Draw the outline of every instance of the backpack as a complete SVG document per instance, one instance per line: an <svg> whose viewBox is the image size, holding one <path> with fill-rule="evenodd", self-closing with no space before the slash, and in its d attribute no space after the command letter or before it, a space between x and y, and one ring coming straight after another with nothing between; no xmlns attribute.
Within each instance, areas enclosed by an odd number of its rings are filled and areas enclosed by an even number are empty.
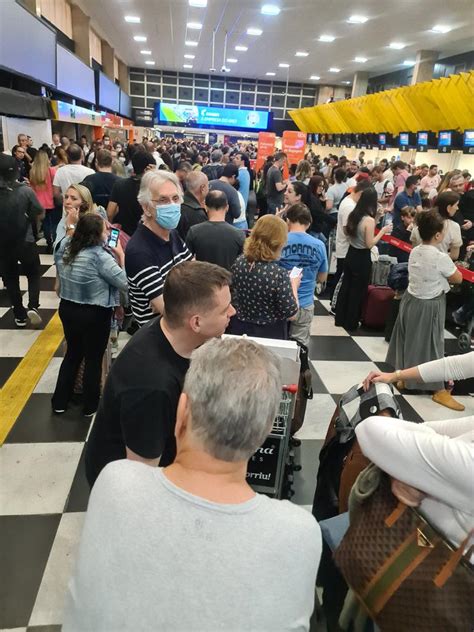
<svg viewBox="0 0 474 632"><path fill-rule="evenodd" d="M29 217L22 197L17 194L18 188L1 187L0 190L0 245L11 250L11 248L19 245L23 242L26 235L29 223Z"/></svg>

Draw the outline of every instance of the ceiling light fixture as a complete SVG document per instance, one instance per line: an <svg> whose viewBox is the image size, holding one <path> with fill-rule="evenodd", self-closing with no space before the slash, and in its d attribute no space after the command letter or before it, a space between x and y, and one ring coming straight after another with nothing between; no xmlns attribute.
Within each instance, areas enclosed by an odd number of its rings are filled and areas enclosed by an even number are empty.
<svg viewBox="0 0 474 632"><path fill-rule="evenodd" d="M187 59L194 59L195 57L195 55L193 54L184 54L184 58Z"/></svg>
<svg viewBox="0 0 474 632"><path fill-rule="evenodd" d="M155 61L149 60L148 60L144 62L146 63L144 64L149 65L155 65Z"/></svg>
<svg viewBox="0 0 474 632"><path fill-rule="evenodd" d="M248 50L248 47L241 45L236 45L235 48L236 51L244 52Z"/></svg>
<svg viewBox="0 0 474 632"><path fill-rule="evenodd" d="M150 50L142 50L139 52L143 55L151 55L152 51Z"/></svg>
<svg viewBox="0 0 474 632"><path fill-rule="evenodd" d="M255 27L249 27L247 30L247 34L250 35L255 36L259 36L261 35L263 31L259 28Z"/></svg>
<svg viewBox="0 0 474 632"><path fill-rule="evenodd" d="M429 30L434 33L441 34L445 34L451 31L453 29L452 28L446 25L435 25Z"/></svg>
<svg viewBox="0 0 474 632"><path fill-rule="evenodd" d="M234 58L228 58L225 60L229 63L237 63L238 61L238 59Z"/></svg>
<svg viewBox="0 0 474 632"><path fill-rule="evenodd" d="M334 67L330 67L329 70L329 72L334 73L338 73L340 72L340 68Z"/></svg>
<svg viewBox="0 0 474 632"><path fill-rule="evenodd" d="M320 80L320 76L316 75L311 75L310 78L310 80L314 80L316 81Z"/></svg>
<svg viewBox="0 0 474 632"><path fill-rule="evenodd" d="M389 44L389 48L396 50L400 50L404 48L405 48L406 45L400 42L392 42Z"/></svg>
<svg viewBox="0 0 474 632"><path fill-rule="evenodd" d="M295 54L296 57L306 57L310 54L308 52L304 51L297 51Z"/></svg>
<svg viewBox="0 0 474 632"><path fill-rule="evenodd" d="M319 41L322 42L330 43L334 41L335 39L335 37L331 35L328 35L324 34L319 37Z"/></svg>
<svg viewBox="0 0 474 632"><path fill-rule="evenodd" d="M342 81L341 83L345 85L350 85L351 83L351 81Z"/></svg>
<svg viewBox="0 0 474 632"><path fill-rule="evenodd" d="M133 37L134 41L139 42L145 42L147 41L147 37L145 36L140 36L138 35Z"/></svg>
<svg viewBox="0 0 474 632"><path fill-rule="evenodd" d="M266 72L266 76L275 76L276 73L274 72Z"/></svg>
<svg viewBox="0 0 474 632"><path fill-rule="evenodd" d="M354 58L354 62L359 63L365 63L369 60L368 59L364 57L360 57L358 56Z"/></svg>
<svg viewBox="0 0 474 632"><path fill-rule="evenodd" d="M186 46L191 47L196 47L198 46L198 42L187 40L186 39L185 44Z"/></svg>
<svg viewBox="0 0 474 632"><path fill-rule="evenodd" d="M288 68L291 66L287 63L279 63L279 67L282 68Z"/></svg>
<svg viewBox="0 0 474 632"><path fill-rule="evenodd" d="M403 65L408 66L414 66L416 62L417 61L408 59L403 61Z"/></svg>
<svg viewBox="0 0 474 632"><path fill-rule="evenodd" d="M141 22L141 18L139 16L127 15L124 18L126 22L131 23L139 23Z"/></svg>
<svg viewBox="0 0 474 632"><path fill-rule="evenodd" d="M189 6L193 7L202 8L206 8L207 6L207 0L189 0Z"/></svg>
<svg viewBox="0 0 474 632"><path fill-rule="evenodd" d="M186 27L192 30L201 30L202 28L202 24L198 22L188 22Z"/></svg>
<svg viewBox="0 0 474 632"><path fill-rule="evenodd" d="M183 64L183 68L190 69L194 68L193 67L193 65L191 64Z"/></svg>
<svg viewBox="0 0 474 632"><path fill-rule="evenodd" d="M363 24L367 22L368 20L369 19L365 16L357 15L353 15L348 18L347 22L349 23L356 24Z"/></svg>
<svg viewBox="0 0 474 632"><path fill-rule="evenodd" d="M261 14L266 15L274 16L279 15L280 11L280 9L277 5L271 4L264 4L261 8Z"/></svg>

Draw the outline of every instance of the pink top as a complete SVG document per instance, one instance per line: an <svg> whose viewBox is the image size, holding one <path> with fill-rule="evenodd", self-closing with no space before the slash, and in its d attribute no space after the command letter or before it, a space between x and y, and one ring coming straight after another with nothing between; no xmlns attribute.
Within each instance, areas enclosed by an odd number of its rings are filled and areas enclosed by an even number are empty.
<svg viewBox="0 0 474 632"><path fill-rule="evenodd" d="M31 187L35 193L39 202L44 209L53 209L55 205L53 197L53 182L54 176L56 172L56 168L52 167L48 167L48 173L46 179L45 185L37 186L31 185Z"/></svg>

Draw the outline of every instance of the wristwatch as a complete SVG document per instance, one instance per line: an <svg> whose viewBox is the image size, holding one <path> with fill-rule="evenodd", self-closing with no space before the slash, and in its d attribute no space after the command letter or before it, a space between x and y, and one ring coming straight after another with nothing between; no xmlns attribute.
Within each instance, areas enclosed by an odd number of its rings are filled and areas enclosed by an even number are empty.
<svg viewBox="0 0 474 632"><path fill-rule="evenodd" d="M66 230L75 230L76 225L74 224L70 224L66 226Z"/></svg>
<svg viewBox="0 0 474 632"><path fill-rule="evenodd" d="M396 370L395 372L397 381L400 381L401 379L401 370Z"/></svg>

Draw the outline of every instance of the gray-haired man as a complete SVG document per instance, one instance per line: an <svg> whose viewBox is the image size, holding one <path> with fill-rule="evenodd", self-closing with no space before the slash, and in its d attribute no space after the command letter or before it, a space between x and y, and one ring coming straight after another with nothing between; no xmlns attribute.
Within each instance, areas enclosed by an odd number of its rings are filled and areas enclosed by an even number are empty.
<svg viewBox="0 0 474 632"><path fill-rule="evenodd" d="M308 630L314 601L315 580L321 552L321 538L318 525L308 512L286 501L277 501L255 493L246 482L247 461L268 435L279 403L281 382L278 359L270 352L248 339L210 340L194 352L178 406L176 426L177 458L171 466L161 469L128 460L112 462L103 470L92 491L75 573L71 584L63 631L153 630L242 631Z"/></svg>

